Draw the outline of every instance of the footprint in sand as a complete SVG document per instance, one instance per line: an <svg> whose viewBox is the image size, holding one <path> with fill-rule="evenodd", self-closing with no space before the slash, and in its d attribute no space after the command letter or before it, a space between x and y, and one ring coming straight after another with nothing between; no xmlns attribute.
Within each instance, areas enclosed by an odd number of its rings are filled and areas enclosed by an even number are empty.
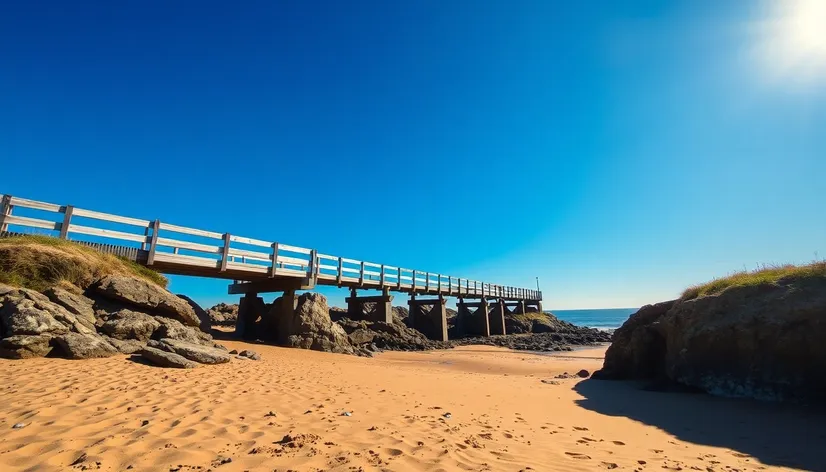
<svg viewBox="0 0 826 472"><path fill-rule="evenodd" d="M504 437L508 439L512 439L514 436L512 434L505 432L506 433L502 433Z"/></svg>
<svg viewBox="0 0 826 472"><path fill-rule="evenodd" d="M623 446L625 445L625 443L621 441L612 441L612 443L616 445Z"/></svg>
<svg viewBox="0 0 826 472"><path fill-rule="evenodd" d="M403 450L392 448L387 448L385 450L387 454L393 457L397 457L404 454Z"/></svg>
<svg viewBox="0 0 826 472"><path fill-rule="evenodd" d="M601 464L602 467L608 469L614 469L618 468L618 464L609 462L604 462L605 461L601 462Z"/></svg>
<svg viewBox="0 0 826 472"><path fill-rule="evenodd" d="M574 426L573 428L578 431L587 431L590 430L586 427L582 427Z"/></svg>
<svg viewBox="0 0 826 472"><path fill-rule="evenodd" d="M591 457L587 455L579 453L573 452L565 452L565 454L573 458L580 459L591 459Z"/></svg>

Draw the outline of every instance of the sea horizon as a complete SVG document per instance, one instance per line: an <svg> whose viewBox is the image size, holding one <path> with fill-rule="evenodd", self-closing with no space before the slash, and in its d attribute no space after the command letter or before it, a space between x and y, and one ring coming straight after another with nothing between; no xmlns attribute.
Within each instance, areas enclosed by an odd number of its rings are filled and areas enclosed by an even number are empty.
<svg viewBox="0 0 826 472"><path fill-rule="evenodd" d="M544 310L544 312L552 314L561 320L569 322L575 325L600 329L618 329L629 317L640 308L604 308L602 309L581 309L559 310Z"/></svg>

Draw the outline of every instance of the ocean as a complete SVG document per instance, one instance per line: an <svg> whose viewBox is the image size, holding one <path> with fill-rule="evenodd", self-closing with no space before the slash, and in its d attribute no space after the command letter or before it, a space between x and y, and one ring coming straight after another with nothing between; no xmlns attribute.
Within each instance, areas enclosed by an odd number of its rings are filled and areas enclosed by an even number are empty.
<svg viewBox="0 0 826 472"><path fill-rule="evenodd" d="M628 319L630 315L636 312L639 308L614 308L610 309L591 309L569 310L553 310L552 313L558 318L576 325L601 329L614 329L618 328Z"/></svg>

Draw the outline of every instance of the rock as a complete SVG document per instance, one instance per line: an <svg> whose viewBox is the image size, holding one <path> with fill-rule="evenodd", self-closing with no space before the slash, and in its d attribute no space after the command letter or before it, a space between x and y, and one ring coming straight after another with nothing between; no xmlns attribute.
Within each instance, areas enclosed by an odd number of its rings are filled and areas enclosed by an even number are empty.
<svg viewBox="0 0 826 472"><path fill-rule="evenodd" d="M227 352L215 348L189 342L166 338L156 341L150 341L147 345L151 347L160 349L177 354L187 359L203 364L217 364L229 362L231 357Z"/></svg>
<svg viewBox="0 0 826 472"><path fill-rule="evenodd" d="M348 336L352 344L359 345L372 343L375 337L376 333L373 331L367 329L359 328L348 334Z"/></svg>
<svg viewBox="0 0 826 472"><path fill-rule="evenodd" d="M59 287L51 287L43 292L51 301L63 307L78 318L78 320L88 322L87 326L93 328L96 320L92 300L82 295L76 294Z"/></svg>
<svg viewBox="0 0 826 472"><path fill-rule="evenodd" d="M228 352L228 353L232 355L234 355L238 354L238 351L234 349Z"/></svg>
<svg viewBox="0 0 826 472"><path fill-rule="evenodd" d="M612 344L606 352L603 368L594 373L594 378L603 379L618 378L616 379L632 378L645 379L665 376L664 362L665 358L665 340L659 330L660 319L675 305L676 300L651 305L647 305L641 308L634 314L618 329L614 332Z"/></svg>
<svg viewBox="0 0 826 472"><path fill-rule="evenodd" d="M139 351L145 347L146 342L136 340L132 339L122 340L105 336L104 335L104 339L122 354L131 354L135 353Z"/></svg>
<svg viewBox="0 0 826 472"><path fill-rule="evenodd" d="M21 429L25 427L27 425L23 423L17 423L12 426L12 429Z"/></svg>
<svg viewBox="0 0 826 472"><path fill-rule="evenodd" d="M292 316L283 316L278 319L278 343L286 346L330 352L350 354L356 354L345 331L339 324L333 323L330 317L326 297L320 294L308 292L301 295L298 299L297 307Z"/></svg>
<svg viewBox="0 0 826 472"><path fill-rule="evenodd" d="M189 326L185 326L176 320L169 318L156 318L160 325L154 335L154 339L160 339L165 338L179 340L209 346L213 345L213 339L211 335L197 328Z"/></svg>
<svg viewBox="0 0 826 472"><path fill-rule="evenodd" d="M716 395L770 400L811 401L822 402L826 395L826 325L823 321L826 313L826 277L813 276L756 285L731 287L718 294L674 302L670 307L657 305L645 307L627 321L615 334L615 341L607 352L603 369L594 377L605 378L666 379L679 385L696 388Z"/></svg>
<svg viewBox="0 0 826 472"><path fill-rule="evenodd" d="M161 367L184 368L195 368L198 364L187 359L177 354L147 346L140 351L140 355L145 359L151 363Z"/></svg>
<svg viewBox="0 0 826 472"><path fill-rule="evenodd" d="M178 320L185 325L198 327L201 323L191 306L185 301L155 284L144 279L117 275L108 275L96 282L91 288L95 292L111 300L126 302L142 308L151 313Z"/></svg>
<svg viewBox="0 0 826 472"><path fill-rule="evenodd" d="M52 336L48 335L15 335L0 340L0 357L10 359L22 359L38 357L43 357L49 354L52 350L51 342Z"/></svg>
<svg viewBox="0 0 826 472"><path fill-rule="evenodd" d="M186 295L178 294L177 296L187 302L193 310L200 321L199 329L208 334L211 330L211 321L210 317L206 311L199 305L193 300Z"/></svg>
<svg viewBox="0 0 826 472"><path fill-rule="evenodd" d="M579 371L578 371L576 375L580 378L587 378L591 375L590 374L588 370L583 369Z"/></svg>
<svg viewBox="0 0 826 472"><path fill-rule="evenodd" d="M144 313L137 312L127 309L123 309L109 315L108 321L104 322L101 328L102 332L113 338L123 340L136 340L144 343L150 339L155 332L161 328L161 323L153 317Z"/></svg>
<svg viewBox="0 0 826 472"><path fill-rule="evenodd" d="M237 354L239 355L239 356L248 358L254 360L260 360L261 358L260 354L254 351L250 350L244 350Z"/></svg>
<svg viewBox="0 0 826 472"><path fill-rule="evenodd" d="M239 304L233 304L219 303L208 310L207 313L210 319L211 325L216 326L235 326L237 321L239 308Z"/></svg>
<svg viewBox="0 0 826 472"><path fill-rule="evenodd" d="M3 327L5 336L50 334L55 335L73 331L86 334L93 334L94 330L79 321L77 317L61 306L54 303L41 294L25 289L21 289L17 291L7 293L2 299L2 309L0 309L0 323Z"/></svg>
<svg viewBox="0 0 826 472"><path fill-rule="evenodd" d="M109 357L120 352L107 342L101 336L94 334L83 334L71 332L55 337L56 346L70 359L84 359Z"/></svg>

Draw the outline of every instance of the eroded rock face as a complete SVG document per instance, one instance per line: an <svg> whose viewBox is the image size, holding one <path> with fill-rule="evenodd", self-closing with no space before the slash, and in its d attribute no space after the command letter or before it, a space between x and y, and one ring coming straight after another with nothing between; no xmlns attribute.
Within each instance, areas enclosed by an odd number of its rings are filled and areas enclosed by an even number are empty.
<svg viewBox="0 0 826 472"><path fill-rule="evenodd" d="M22 335L16 335L0 340L0 357L10 359L24 359L38 357L43 357L49 354L52 350L51 341L53 336L45 335L34 335L30 336Z"/></svg>
<svg viewBox="0 0 826 472"><path fill-rule="evenodd" d="M135 353L139 351L145 347L146 343L144 340L144 342L132 339L128 339L124 340L103 336L104 339L122 354L131 354Z"/></svg>
<svg viewBox="0 0 826 472"><path fill-rule="evenodd" d="M600 378L656 378L664 376L665 348L665 339L661 331L661 320L675 304L676 300L643 306L634 314L618 329L614 333L612 343L607 350L603 368L594 375Z"/></svg>
<svg viewBox="0 0 826 472"><path fill-rule="evenodd" d="M717 395L768 400L821 401L826 397L826 313L826 278L807 278L753 286L732 287L717 295L678 301L669 308L665 306L644 307L617 332L614 343L607 353L604 368L594 375L604 378L662 378Z"/></svg>
<svg viewBox="0 0 826 472"><path fill-rule="evenodd" d="M157 319L144 313L137 312L127 309L123 309L110 315L108 320L101 327L101 331L111 337L120 340L136 340L144 343L149 340L152 336L162 325Z"/></svg>
<svg viewBox="0 0 826 472"><path fill-rule="evenodd" d="M138 278L115 275L107 275L93 285L91 289L97 293L111 300L127 302L152 313L178 320L185 325L198 327L201 323L192 307L184 300L146 280Z"/></svg>
<svg viewBox="0 0 826 472"><path fill-rule="evenodd" d="M415 329L409 328L402 323L392 323L363 321L357 321L344 318L337 322L347 334L350 341L354 346L372 350L384 350L411 351L442 348L447 347L447 344L430 340L424 335Z"/></svg>
<svg viewBox="0 0 826 472"><path fill-rule="evenodd" d="M195 344L210 345L214 342L211 335L193 327L185 326L176 320L165 318L155 318L159 325L153 337L155 339L161 339L166 338L190 342Z"/></svg>
<svg viewBox="0 0 826 472"><path fill-rule="evenodd" d="M330 352L350 354L355 353L347 335L343 328L331 320L326 297L317 293L304 293L298 298L297 307L292 316L281 316L278 322L278 343L286 346Z"/></svg>
<svg viewBox="0 0 826 472"><path fill-rule="evenodd" d="M148 346L145 346L140 352L140 356L153 364L161 367L180 368L194 368L199 365L195 362L191 361L182 356L175 353L166 351Z"/></svg>
<svg viewBox="0 0 826 472"><path fill-rule="evenodd" d="M150 341L146 346L174 353L187 359L202 364L219 364L229 362L231 357L227 352L216 348L179 340L165 338L158 341Z"/></svg>
<svg viewBox="0 0 826 472"><path fill-rule="evenodd" d="M55 337L57 348L61 350L65 357L72 359L84 359L109 357L113 355L120 354L118 350L110 344L102 337L96 334L83 334L71 332Z"/></svg>

